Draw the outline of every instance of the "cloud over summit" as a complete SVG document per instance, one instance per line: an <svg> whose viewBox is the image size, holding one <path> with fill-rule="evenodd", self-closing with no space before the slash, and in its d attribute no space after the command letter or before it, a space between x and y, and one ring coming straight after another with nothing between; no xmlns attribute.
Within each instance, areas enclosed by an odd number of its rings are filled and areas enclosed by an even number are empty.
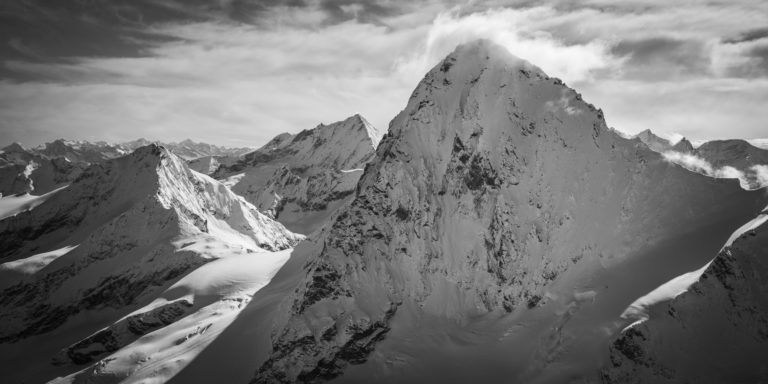
<svg viewBox="0 0 768 384"><path fill-rule="evenodd" d="M85 3L36 1L11 1L2 8L4 46L0 85L0 128L6 141L18 140L30 144L59 137L117 140L146 136L168 141L184 137L230 145L259 145L280 132L292 132L360 113L381 128L401 109L421 76L456 45L477 38L489 38L581 91L587 100L603 108L610 125L630 133L649 128L659 132L679 132L692 139L732 137L751 138L764 137L768 98L768 39L763 26L768 7L764 2L747 0L718 4L690 1L683 4L646 0L628 3L597 0L576 2L550 1L535 5L515 1L476 1L468 4L443 1L396 3L389 1L200 1L190 2L142 0L126 4L109 0Z"/></svg>

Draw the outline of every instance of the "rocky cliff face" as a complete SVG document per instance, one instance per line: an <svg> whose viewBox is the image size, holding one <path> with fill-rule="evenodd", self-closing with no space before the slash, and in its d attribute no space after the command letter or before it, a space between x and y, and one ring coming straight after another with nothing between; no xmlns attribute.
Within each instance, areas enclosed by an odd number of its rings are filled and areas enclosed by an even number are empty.
<svg viewBox="0 0 768 384"><path fill-rule="evenodd" d="M36 355L30 361L46 361L44 353L49 348L67 348L58 360L59 364L80 364L92 361L120 348L144 334L171 323L188 314L191 302L176 302L156 308L141 316L119 320L124 315L145 305L179 279L215 259L231 254L260 256L266 252L289 248L302 239L267 217L217 181L189 170L184 161L159 146L152 145L138 149L128 156L89 167L72 185L58 192L33 210L0 221L0 262L0 297L0 358L15 344L22 345L14 353ZM21 378L36 366L30 362L14 376ZM39 343L42 338L48 340L44 348L22 348ZM100 332L88 336L84 331L94 332L114 321L119 321ZM61 327L79 330L73 333L59 332Z"/></svg>
<svg viewBox="0 0 768 384"><path fill-rule="evenodd" d="M259 149L244 156L242 160L229 165L223 165L212 175L218 179L228 179L233 191L241 195L271 217L286 225L291 230L308 234L316 229L340 206L348 201L366 164L372 157L381 134L358 114L345 120L328 125L321 125L313 129L303 131L295 135L281 134Z"/></svg>
<svg viewBox="0 0 768 384"><path fill-rule="evenodd" d="M617 313L644 290L702 261L701 252L714 254L728 235L762 205L765 195L740 190L734 181L710 179L669 163L637 141L626 140L607 129L601 111L583 101L578 93L495 45L484 41L461 46L428 73L416 88L405 109L395 118L360 180L353 199L311 243L297 250L272 282L256 296L236 322L191 367L176 377L177 382L206 381L225 370L234 378L242 378L242 364L257 368L249 374L253 383L318 382L338 378L352 382L377 375L381 381L418 380L418 371L438 360L430 372L429 380L455 382L471 377L529 382L557 370L547 370L574 352L583 350L579 336L615 332ZM232 347L240 350L252 360L234 359L238 366L213 357ZM611 292L591 282L602 271L618 278ZM655 254L677 260L655 270L643 261ZM687 250L675 245L706 233L711 236ZM639 265L647 269L647 281L632 279ZM464 362L480 354L489 360L475 366ZM580 311L589 313L594 321L570 320L582 315ZM485 371L485 364L495 364L493 372ZM530 350L520 347L536 339ZM250 341L239 341L246 332Z"/></svg>
<svg viewBox="0 0 768 384"><path fill-rule="evenodd" d="M764 294L768 288L768 262L764 257L768 252L768 227L764 224L768 216L764 213L739 235L732 244L726 246L705 270L698 281L684 293L671 301L658 305L650 311L650 319L621 333L610 346L610 361L603 370L602 383L710 383L765 382L768 378L768 364L765 359L768 348L768 297Z"/></svg>

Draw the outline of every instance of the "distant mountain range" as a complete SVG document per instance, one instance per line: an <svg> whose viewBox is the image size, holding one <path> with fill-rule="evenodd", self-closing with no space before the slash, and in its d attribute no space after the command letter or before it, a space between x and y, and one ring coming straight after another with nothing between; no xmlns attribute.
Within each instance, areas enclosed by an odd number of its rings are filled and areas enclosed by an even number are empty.
<svg viewBox="0 0 768 384"><path fill-rule="evenodd" d="M602 111L561 81L488 40L462 44L427 73L384 133L359 115L296 133L281 133L259 149L229 149L190 142L159 144L141 140L116 145L59 140L31 150L12 144L0 153L0 359L4 382L101 383L412 383L756 383L766 381L768 342L768 226L768 151L741 140L714 141L695 146L687 140L672 143L647 130L632 138L608 127Z"/></svg>
<svg viewBox="0 0 768 384"><path fill-rule="evenodd" d="M143 139L117 144L102 142L73 141L61 139L33 148L25 148L17 142L0 149L0 195L5 196L25 193L44 194L69 183L76 179L89 165L124 156L143 146L154 143L162 146L185 160L190 160L208 156L225 156L236 157L254 150L250 148L228 148L202 143L197 143L187 140L177 143L165 143L153 142Z"/></svg>
<svg viewBox="0 0 768 384"><path fill-rule="evenodd" d="M653 150L662 154L669 160L684 166L688 169L716 177L740 179L745 188L760 188L768 185L768 149L760 148L745 140L736 139L708 141L696 146L684 138L673 144L673 143L656 135L651 130L646 130L634 136Z"/></svg>

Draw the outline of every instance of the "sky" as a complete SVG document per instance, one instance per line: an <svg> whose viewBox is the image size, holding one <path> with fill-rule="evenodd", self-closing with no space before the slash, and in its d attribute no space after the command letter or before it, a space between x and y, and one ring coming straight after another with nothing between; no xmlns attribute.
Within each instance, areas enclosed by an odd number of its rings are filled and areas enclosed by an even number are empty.
<svg viewBox="0 0 768 384"><path fill-rule="evenodd" d="M609 126L631 134L648 128L664 136L695 140L768 137L768 2L761 0L698 1L639 0L459 1L328 0L3 0L0 4L0 146L17 140L29 147L59 138L118 142L144 137L152 140L177 141L188 138L220 145L257 147L281 132L296 132L360 113L376 126L384 128L405 105L411 92L423 75L458 44L478 38L492 39L582 93L585 99L603 109Z"/></svg>

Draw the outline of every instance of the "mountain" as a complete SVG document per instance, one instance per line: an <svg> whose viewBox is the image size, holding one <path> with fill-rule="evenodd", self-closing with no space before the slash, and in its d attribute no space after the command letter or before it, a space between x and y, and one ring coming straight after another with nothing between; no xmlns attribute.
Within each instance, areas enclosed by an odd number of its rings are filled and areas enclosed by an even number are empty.
<svg viewBox="0 0 768 384"><path fill-rule="evenodd" d="M20 367L3 375L10 382L39 382L77 371L76 376L98 375L106 370L104 356L126 349L132 352L123 358L109 357L112 377L137 375L136 343L145 343L156 359L154 366L162 366L159 350L178 355L163 372L177 370L183 366L180 350L191 358L214 337L288 257L285 251L303 238L270 219L219 182L190 170L184 161L163 147L152 144L135 150L129 155L89 166L71 185L55 193L33 209L0 221L0 358L2 365ZM205 337L186 344L178 338L191 334L202 325L208 326ZM171 340L156 340L164 331Z"/></svg>
<svg viewBox="0 0 768 384"><path fill-rule="evenodd" d="M196 159L190 160L188 164L190 168L198 172L206 175L210 175L217 171L221 165L219 159L215 156L205 156Z"/></svg>
<svg viewBox="0 0 768 384"><path fill-rule="evenodd" d="M104 142L92 143L84 141L68 141L59 139L34 149L35 153L52 159L59 158L74 163L96 163L126 155L129 151L119 146L111 145Z"/></svg>
<svg viewBox="0 0 768 384"><path fill-rule="evenodd" d="M707 141L695 148L691 142L684 138L673 145L668 141L653 134L649 129L635 136L653 150L663 154L668 160L682 165L691 170L715 177L734 178L740 179L744 188L755 189L768 186L768 150L760 148L745 140L736 139Z"/></svg>
<svg viewBox="0 0 768 384"><path fill-rule="evenodd" d="M189 139L179 142L173 142L167 143L156 141L151 141L141 138L133 141L122 143L121 145L129 150L133 150L140 147L153 143L163 146L178 156L188 161L209 156L234 157L238 157L253 150L251 148L230 148L199 142L195 142Z"/></svg>
<svg viewBox="0 0 768 384"><path fill-rule="evenodd" d="M716 140L705 142L697 148L694 153L699 156L705 159L715 167L719 168L725 166L730 166L742 170L747 169L755 165L768 165L768 150L756 147L744 140L733 139L729 140Z"/></svg>
<svg viewBox="0 0 768 384"><path fill-rule="evenodd" d="M79 176L90 163L82 161L80 156L73 157L74 152L62 150L62 156L50 152L24 148L17 142L2 149L0 156L0 197L33 193L38 196L43 195L68 184ZM45 148L62 148L62 145L50 145ZM68 160L67 155L74 158Z"/></svg>
<svg viewBox="0 0 768 384"><path fill-rule="evenodd" d="M675 144L671 146L670 150L685 153L693 152L695 149L693 145L690 141L685 138L683 138Z"/></svg>
<svg viewBox="0 0 768 384"><path fill-rule="evenodd" d="M768 149L768 139L766 138L762 138L760 139L754 139L748 140L749 143L756 147L764 149Z"/></svg>
<svg viewBox="0 0 768 384"><path fill-rule="evenodd" d="M671 149L673 145L669 140L662 138L655 134L649 129L647 129L635 135L635 137L647 145L650 149L655 151L660 152L666 151Z"/></svg>
<svg viewBox="0 0 768 384"><path fill-rule="evenodd" d="M603 370L603 383L748 383L766 382L768 378L768 363L764 360L768 349L768 298L765 293L768 289L768 263L764 257L768 252L768 210L742 228L707 267L700 271L698 280L685 292L668 302L655 306L650 310L649 319L621 333L610 347L610 362Z"/></svg>
<svg viewBox="0 0 768 384"><path fill-rule="evenodd" d="M355 188L350 203L337 210L330 222L294 250L289 261L207 349L170 381L176 383L213 382L222 377L233 382L421 382L565 382L580 377L599 379L600 358L608 359L607 344L628 323L617 316L632 301L676 276L704 265L738 227L754 217L768 202L765 192L742 190L736 181L703 176L671 163L636 140L626 140L607 128L602 113L565 84L486 40L459 46L420 81L403 111L395 117ZM291 138L284 137L272 146L282 149Z"/></svg>
<svg viewBox="0 0 768 384"><path fill-rule="evenodd" d="M228 165L224 164L212 175L231 186L232 190L293 231L308 234L316 229L340 206L349 201L365 166L372 157L382 134L358 114L342 121L327 125L322 124L311 130L306 130L294 135L286 133L277 136L261 148L245 155L242 159ZM206 160L201 162L204 169Z"/></svg>
<svg viewBox="0 0 768 384"><path fill-rule="evenodd" d="M14 143L0 150L0 195L7 196L28 194L29 198L38 197L69 184L79 176L89 165L124 156L136 149L152 143L147 140L141 139L121 144L111 144L104 142L94 142L59 139L31 149L25 148L18 143ZM230 159L250 151L250 148L228 148L186 140L179 143L171 143L166 146L176 154L186 159L192 159L218 156Z"/></svg>

